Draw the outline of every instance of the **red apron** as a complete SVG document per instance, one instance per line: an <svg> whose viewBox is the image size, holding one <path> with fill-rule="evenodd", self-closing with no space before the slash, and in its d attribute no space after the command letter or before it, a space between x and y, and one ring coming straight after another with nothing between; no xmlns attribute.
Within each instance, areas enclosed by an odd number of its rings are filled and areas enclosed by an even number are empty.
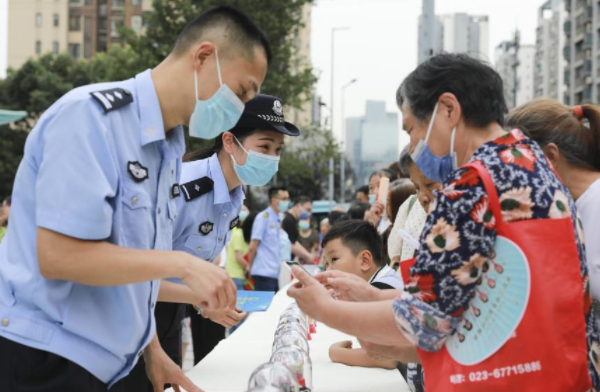
<svg viewBox="0 0 600 392"><path fill-rule="evenodd" d="M503 222L498 196L490 174L480 162L474 162L466 166L477 170L486 190L495 220L498 239L494 246L495 260L490 261L488 272L482 276L482 283L457 329L437 354L417 349L424 369L426 390L436 392L507 391L582 392L591 389L591 381L589 377L585 318L584 313L584 286L580 270L580 264L572 218ZM524 261L524 272L512 277L523 277L520 292L525 294L511 296L506 293L514 292L511 280L502 275L509 264L501 256L500 243L508 245L512 252ZM488 300L502 288L507 290L505 294L498 296L495 308L490 306L487 313L478 308L483 298ZM503 312L511 316L514 323L499 329L506 318L497 316ZM515 310L522 306L522 312L517 316ZM500 330L496 335L485 331ZM497 273L498 280L488 278ZM492 321L485 324L485 317Z"/></svg>

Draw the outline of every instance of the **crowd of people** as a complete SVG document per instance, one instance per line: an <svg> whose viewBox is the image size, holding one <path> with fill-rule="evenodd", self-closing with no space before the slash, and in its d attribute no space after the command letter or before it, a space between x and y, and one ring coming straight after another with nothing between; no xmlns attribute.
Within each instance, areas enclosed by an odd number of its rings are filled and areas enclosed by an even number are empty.
<svg viewBox="0 0 600 392"><path fill-rule="evenodd" d="M318 221L310 198L276 185L267 190L267 206L252 210L246 200L247 186L267 187L276 173L286 138L299 136L302 130L285 120L281 98L258 93L273 55L262 31L242 13L232 7L215 7L185 26L168 57L158 66L126 81L74 89L46 111L29 136L11 197L3 201L0 218L0 391L158 391L171 384L191 392L201 391L180 370L187 345L192 344L196 364L249 316L235 305L237 290L278 291L282 266L300 264L322 270L313 277L297 265L291 268L297 280L286 292L308 316L359 339L360 348L348 341L331 343L330 360L352 366L377 367L401 373L412 391L600 391L600 324L595 316L600 295L600 156L600 109L593 105L569 106L541 98L508 112L499 75L485 63L462 54L439 54L419 65L400 85L396 98L410 142L397 161L372 173L347 210L339 207ZM215 140L211 148L185 153L184 124L192 137Z"/></svg>

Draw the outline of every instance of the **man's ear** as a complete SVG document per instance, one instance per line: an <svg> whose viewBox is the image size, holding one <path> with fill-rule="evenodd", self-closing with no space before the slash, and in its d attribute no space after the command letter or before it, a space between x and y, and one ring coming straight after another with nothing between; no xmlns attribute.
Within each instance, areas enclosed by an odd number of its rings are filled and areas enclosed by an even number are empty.
<svg viewBox="0 0 600 392"><path fill-rule="evenodd" d="M196 71L200 70L203 65L205 64L207 59L214 54L216 49L215 45L211 42L205 41L193 47L190 53L191 57L192 57L193 67Z"/></svg>
<svg viewBox="0 0 600 392"><path fill-rule="evenodd" d="M373 257L370 251L366 250L365 250L361 252L360 252L358 256L360 260L360 268L362 272L366 272L370 270L371 269L374 262Z"/></svg>

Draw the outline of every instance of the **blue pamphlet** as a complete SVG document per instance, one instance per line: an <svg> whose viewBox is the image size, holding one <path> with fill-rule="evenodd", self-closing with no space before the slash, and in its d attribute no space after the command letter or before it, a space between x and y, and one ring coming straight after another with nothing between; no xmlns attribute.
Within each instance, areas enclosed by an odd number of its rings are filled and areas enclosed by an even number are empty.
<svg viewBox="0 0 600 392"><path fill-rule="evenodd" d="M269 307L272 301L274 296L274 292L256 291L250 291L238 290L237 295L237 306L245 312L259 312L266 311Z"/></svg>

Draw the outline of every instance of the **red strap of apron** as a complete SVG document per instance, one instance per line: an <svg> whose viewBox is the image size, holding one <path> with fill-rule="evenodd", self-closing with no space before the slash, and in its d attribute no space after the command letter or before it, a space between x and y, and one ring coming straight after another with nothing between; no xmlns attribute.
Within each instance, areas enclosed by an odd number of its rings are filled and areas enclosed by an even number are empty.
<svg viewBox="0 0 600 392"><path fill-rule="evenodd" d="M477 171L487 193L489 202L489 206L494 216L496 224L496 229L498 229L504 224L503 217L499 200L498 194L492 178L490 174L485 167L480 161L474 161L461 167L466 168L471 168Z"/></svg>

